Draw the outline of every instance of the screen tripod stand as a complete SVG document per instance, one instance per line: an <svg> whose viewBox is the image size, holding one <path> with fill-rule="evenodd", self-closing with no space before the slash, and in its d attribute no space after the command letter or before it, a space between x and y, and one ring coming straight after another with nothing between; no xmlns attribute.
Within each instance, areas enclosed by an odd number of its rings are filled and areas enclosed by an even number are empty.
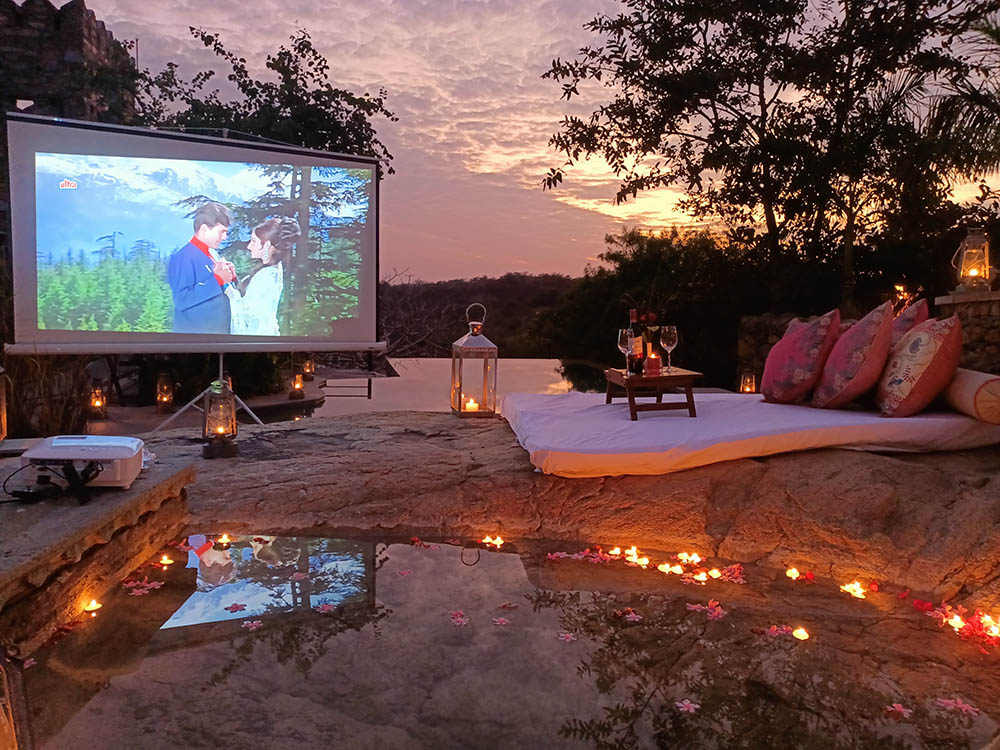
<svg viewBox="0 0 1000 750"><path fill-rule="evenodd" d="M211 389L211 384L181 408L162 423L153 429L152 432L156 432L168 425L188 409L192 407L202 412L202 410L198 403ZM245 403L233 392L233 396L237 404L237 411L242 408L259 426L264 424ZM218 354L219 360L219 373L218 382L225 382L223 378L223 368L224 356L221 352Z"/></svg>

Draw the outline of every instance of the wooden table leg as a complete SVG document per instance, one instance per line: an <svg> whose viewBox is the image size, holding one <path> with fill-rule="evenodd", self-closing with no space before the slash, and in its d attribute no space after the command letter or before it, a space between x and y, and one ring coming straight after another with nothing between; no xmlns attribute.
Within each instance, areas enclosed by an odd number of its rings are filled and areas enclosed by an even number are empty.
<svg viewBox="0 0 1000 750"><path fill-rule="evenodd" d="M607 382L606 393L606 404L612 404L612 384L610 380Z"/></svg>
<svg viewBox="0 0 1000 750"><path fill-rule="evenodd" d="M662 404L663 388L662 386L657 386L656 393L656 404Z"/></svg>
<svg viewBox="0 0 1000 750"><path fill-rule="evenodd" d="M637 412L636 407L635 396L634 391L630 388L626 387L626 393L628 398L630 417L631 421L637 421Z"/></svg>
<svg viewBox="0 0 1000 750"><path fill-rule="evenodd" d="M695 404L692 387L688 385L685 389L687 404L688 406L689 416L693 418L697 416L696 411Z"/></svg>

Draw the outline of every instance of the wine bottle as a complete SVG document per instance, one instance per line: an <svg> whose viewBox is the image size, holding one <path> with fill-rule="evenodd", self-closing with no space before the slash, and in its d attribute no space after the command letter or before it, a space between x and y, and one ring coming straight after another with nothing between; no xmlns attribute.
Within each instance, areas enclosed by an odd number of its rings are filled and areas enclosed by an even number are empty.
<svg viewBox="0 0 1000 750"><path fill-rule="evenodd" d="M645 348L644 346L643 331L642 327L638 322L637 310L633 308L629 310L629 326L633 334L633 342L632 351L628 359L628 375L641 375L643 371L644 353Z"/></svg>

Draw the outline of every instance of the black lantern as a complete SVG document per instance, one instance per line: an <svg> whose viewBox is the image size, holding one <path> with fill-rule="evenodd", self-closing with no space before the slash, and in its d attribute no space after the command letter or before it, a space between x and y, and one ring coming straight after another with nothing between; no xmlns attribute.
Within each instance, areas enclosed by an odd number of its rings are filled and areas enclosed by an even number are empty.
<svg viewBox="0 0 1000 750"><path fill-rule="evenodd" d="M203 448L203 458L232 457L238 455L238 448L235 440L238 430L236 415L236 402L234 394L220 381L215 381L205 393L202 406L203 416L202 437L205 442Z"/></svg>
<svg viewBox="0 0 1000 750"><path fill-rule="evenodd" d="M107 398L103 388L100 384L94 383L92 385L89 397L89 410L92 418L99 419L105 419L108 417L107 404Z"/></svg>
<svg viewBox="0 0 1000 750"><path fill-rule="evenodd" d="M161 373L157 379L156 390L157 411L161 413L171 411L173 407L174 395L174 384L172 379L168 373Z"/></svg>
<svg viewBox="0 0 1000 750"><path fill-rule="evenodd" d="M989 256L989 240L986 230L982 228L974 228L970 230L953 257L953 265L958 271L959 289L974 290L988 290L993 279L994 272L990 265Z"/></svg>
<svg viewBox="0 0 1000 750"><path fill-rule="evenodd" d="M479 303L472 303L466 311L470 332L452 344L451 387L450 401L452 413L462 417L487 417L496 414L496 389L498 354L497 346L482 334L483 326L486 316L486 307ZM482 315L474 319L469 315L474 306L482 309ZM482 371L478 372L480 362Z"/></svg>
<svg viewBox="0 0 1000 750"><path fill-rule="evenodd" d="M295 400L305 398L304 385L304 379L303 374L301 372L294 374L289 394L289 398Z"/></svg>
<svg viewBox="0 0 1000 750"><path fill-rule="evenodd" d="M310 356L303 363L302 370L303 379L308 382L314 380L315 374L315 365L314 361Z"/></svg>

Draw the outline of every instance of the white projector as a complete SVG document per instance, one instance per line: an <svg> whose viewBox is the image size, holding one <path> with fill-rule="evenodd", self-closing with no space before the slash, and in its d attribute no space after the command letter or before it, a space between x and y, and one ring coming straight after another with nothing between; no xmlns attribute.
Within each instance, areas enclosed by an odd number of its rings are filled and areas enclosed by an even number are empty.
<svg viewBox="0 0 1000 750"><path fill-rule="evenodd" d="M48 473L41 467L50 466L57 472L66 461L71 461L77 472L82 474L90 462L100 464L100 470L92 480L86 483L90 487L130 487L142 468L144 442L138 438L91 435L67 435L46 438L21 455L21 466L32 465L36 467L36 473Z"/></svg>

